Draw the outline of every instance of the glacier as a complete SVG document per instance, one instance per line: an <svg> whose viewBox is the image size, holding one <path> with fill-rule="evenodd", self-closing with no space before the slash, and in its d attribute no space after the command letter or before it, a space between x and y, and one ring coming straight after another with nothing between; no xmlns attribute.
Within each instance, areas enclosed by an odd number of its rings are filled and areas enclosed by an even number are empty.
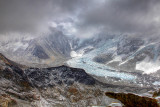
<svg viewBox="0 0 160 107"><path fill-rule="evenodd" d="M120 80L125 80L134 81L136 78L137 77L128 73L120 72L119 72L115 70L114 69L107 66L106 65L95 62L93 60L94 57L99 54L103 54L109 52L111 50L116 50L112 47L115 47L117 44L118 39L110 39L107 41L100 47L89 52L83 55L78 55L78 53L76 53L77 55L77 57L73 57L73 58L67 61L67 64L70 66L84 69L87 73L92 74L97 76L110 77L114 77L122 79Z"/></svg>

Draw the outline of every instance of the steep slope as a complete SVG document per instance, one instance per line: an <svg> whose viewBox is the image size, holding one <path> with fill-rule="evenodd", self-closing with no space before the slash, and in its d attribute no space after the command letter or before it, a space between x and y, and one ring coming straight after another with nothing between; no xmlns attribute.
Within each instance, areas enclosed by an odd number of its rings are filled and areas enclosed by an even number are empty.
<svg viewBox="0 0 160 107"><path fill-rule="evenodd" d="M78 42L80 44L73 50L75 51L73 56L75 57L76 55L79 56L85 55L87 53L93 56L93 61L99 63L104 64L113 68L114 69L121 70L129 72L142 72L146 74L155 73L160 69L159 66L160 50L159 52L160 46L160 42L157 40L151 40L147 38L135 37L126 36L120 35L102 35L102 34L92 38L82 40Z"/></svg>
<svg viewBox="0 0 160 107"><path fill-rule="evenodd" d="M54 67L46 68L31 68L21 65L18 64L8 59L0 53L0 90L0 104L1 106L12 107L31 107L35 106L42 107L57 107L61 106L63 107L78 106L82 107L87 106L97 105L102 106L111 104L113 102L117 102L121 104L121 102L115 99L109 98L104 95L105 91L126 92L132 92L136 93L143 94L149 91L150 90L155 90L152 88L145 88L135 87L120 85L106 84L98 81L91 76L86 73L83 69L73 68L65 66Z"/></svg>
<svg viewBox="0 0 160 107"><path fill-rule="evenodd" d="M88 105L90 100L93 99L93 100L95 104L95 100L99 101L98 97L102 97L103 95L101 91L97 88L93 88L96 82L96 80L85 72L84 70L80 69L72 68L65 66L56 67L48 68L31 68L25 67L21 68L22 66L23 65L19 65L8 59L1 54L0 55L0 90L0 105L2 106L11 107L27 107L35 106L42 107L62 106L66 105L70 106L71 105L79 104L84 106ZM90 95L87 91L91 91ZM85 100L88 102L83 102ZM82 105L81 102L82 102L84 103Z"/></svg>
<svg viewBox="0 0 160 107"><path fill-rule="evenodd" d="M86 51L82 48L76 51L77 55L77 57L73 57L73 58L67 61L67 64L73 67L83 68L88 73L93 75L100 76L100 78L106 78L105 82L111 83L109 82L120 84L124 83L132 85L138 85L142 87L145 86L150 86L159 87L159 65L159 58L160 54L159 53L159 42L152 41L148 40L145 40L141 38L135 38L127 36L121 36L123 35L119 36L113 36L112 38L102 39L98 42L96 46L93 46L92 50L89 51L85 53L85 52L81 55L79 55L81 51ZM147 69L142 69L145 68Z"/></svg>
<svg viewBox="0 0 160 107"><path fill-rule="evenodd" d="M71 48L69 40L69 38L59 31L52 31L52 33L48 34L45 35L47 36L41 36L32 38L30 37L13 39L14 40L1 41L0 44L0 52L4 54L11 59L17 62L17 61L26 65L26 64L31 66L34 65L42 65L42 64L47 66L54 65L62 65L65 60L69 57L70 57Z"/></svg>
<svg viewBox="0 0 160 107"><path fill-rule="evenodd" d="M148 40L145 40L141 38L131 38L127 37L120 40L115 48L116 49L115 52L110 55L111 57L111 61L106 62L107 65L117 69L129 72L141 72L145 74L157 73L156 72L160 69L159 66L160 59L159 61L160 54L159 50L160 44L159 42L152 41L152 42Z"/></svg>

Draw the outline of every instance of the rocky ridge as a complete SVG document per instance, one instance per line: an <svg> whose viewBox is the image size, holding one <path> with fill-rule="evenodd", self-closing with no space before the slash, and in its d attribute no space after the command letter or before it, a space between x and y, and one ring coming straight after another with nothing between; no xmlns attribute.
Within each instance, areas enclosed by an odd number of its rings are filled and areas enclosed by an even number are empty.
<svg viewBox="0 0 160 107"><path fill-rule="evenodd" d="M127 91L133 92L136 90L141 90L142 93L147 92L150 88L146 88L144 92L143 91L144 89L136 87L124 86L108 84L103 83L98 81L91 76L86 73L83 69L73 68L67 66L63 66L46 68L32 68L18 64L8 59L0 53L0 105L3 107L34 107L32 106L39 107L67 107L76 107L74 106L80 107L97 105L101 106L108 105L113 102L117 102L121 104L123 103L122 101L107 97L105 94L106 91L115 91L119 90L121 92ZM121 88L121 91L118 89Z"/></svg>

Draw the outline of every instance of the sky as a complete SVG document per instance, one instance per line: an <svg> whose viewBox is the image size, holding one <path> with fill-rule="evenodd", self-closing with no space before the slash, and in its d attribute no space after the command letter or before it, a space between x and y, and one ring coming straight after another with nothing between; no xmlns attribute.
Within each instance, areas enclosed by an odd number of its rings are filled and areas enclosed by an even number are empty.
<svg viewBox="0 0 160 107"><path fill-rule="evenodd" d="M22 35L24 36L29 35L33 36L44 35L52 29L60 30L66 35L68 35L85 38L88 37L95 36L100 33L126 34L136 36L152 37L159 36L160 32L159 27L160 29L160 16L159 12L160 8L160 0L0 0L0 38L4 36L9 37L15 35Z"/></svg>

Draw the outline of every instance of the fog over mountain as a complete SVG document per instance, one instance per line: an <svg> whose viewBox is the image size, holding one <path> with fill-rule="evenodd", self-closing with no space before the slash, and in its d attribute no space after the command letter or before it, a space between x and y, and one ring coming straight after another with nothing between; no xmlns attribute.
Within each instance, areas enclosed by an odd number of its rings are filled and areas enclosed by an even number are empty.
<svg viewBox="0 0 160 107"><path fill-rule="evenodd" d="M7 0L0 0L0 30L1 36L9 36L13 33L25 33L32 35L30 36L41 35L45 36L44 32L45 33L50 31L49 27L53 25L54 22L54 27L57 27L57 25L61 25L63 29L64 28L69 31L69 35L81 37L86 37L93 36L100 32L106 32L113 33L126 34L136 36L159 36L160 20L159 10L160 6L160 0L103 0L99 1L95 0L90 1L88 0L36 0L11 0L13 1ZM21 34L19 35L25 35Z"/></svg>

